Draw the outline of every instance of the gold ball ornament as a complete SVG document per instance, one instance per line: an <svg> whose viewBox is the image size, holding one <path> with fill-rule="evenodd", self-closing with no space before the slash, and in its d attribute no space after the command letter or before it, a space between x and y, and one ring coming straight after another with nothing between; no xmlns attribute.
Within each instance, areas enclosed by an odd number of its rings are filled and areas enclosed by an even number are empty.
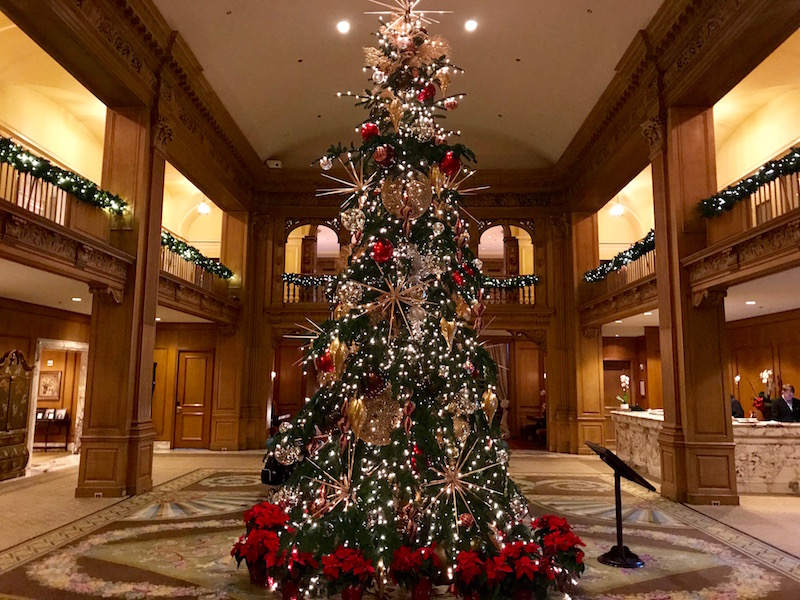
<svg viewBox="0 0 800 600"><path fill-rule="evenodd" d="M453 417L453 431L455 436L459 443L463 444L467 439L470 433L469 428L469 424L467 420L461 417Z"/></svg>
<svg viewBox="0 0 800 600"><path fill-rule="evenodd" d="M487 389L482 396L483 400L483 410L489 423L491 423L498 407L498 398L494 391L490 389Z"/></svg>
<svg viewBox="0 0 800 600"><path fill-rule="evenodd" d="M362 401L366 410L365 422L363 427L357 435L360 439L371 445L384 446L389 444L392 432L400 426L402 417L402 408L392 395L391 385L375 397L364 397Z"/></svg>
<svg viewBox="0 0 800 600"><path fill-rule="evenodd" d="M381 197L383 205L392 216L400 218L417 219L427 211L431 204L433 194L429 180L424 174L416 172L405 179L399 178L386 179L381 189Z"/></svg>

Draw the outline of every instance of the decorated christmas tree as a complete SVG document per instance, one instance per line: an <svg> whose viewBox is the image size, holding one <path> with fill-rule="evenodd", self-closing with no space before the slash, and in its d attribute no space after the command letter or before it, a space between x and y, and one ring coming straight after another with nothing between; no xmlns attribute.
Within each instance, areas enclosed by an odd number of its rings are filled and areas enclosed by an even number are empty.
<svg viewBox="0 0 800 600"><path fill-rule="evenodd" d="M486 288L481 263L469 248L469 232L460 198L477 190L465 188L475 156L443 125L446 112L456 109L462 96L450 94L451 80L460 71L449 61L447 42L427 31L432 20L414 10L419 0L395 0L381 20L377 47L365 49L366 65L371 74L371 88L353 98L369 113L358 129L362 144L331 147L319 162L335 185L319 194L343 196L341 222L352 234L347 268L329 283L334 318L308 329L307 360L316 370L320 389L291 422L284 423L268 443L268 455L292 471L270 504L255 508L245 517L253 544L244 535L234 552L237 558L262 557L251 548L256 542L266 555L266 580L306 595L332 593L357 594L373 584L379 592L390 579L410 588L452 584L465 597L511 596L521 587L542 598L550 587L564 584L582 571L580 543L563 520L551 518L530 523L527 502L508 475L509 451L500 434L496 385L497 367L479 341Z"/></svg>

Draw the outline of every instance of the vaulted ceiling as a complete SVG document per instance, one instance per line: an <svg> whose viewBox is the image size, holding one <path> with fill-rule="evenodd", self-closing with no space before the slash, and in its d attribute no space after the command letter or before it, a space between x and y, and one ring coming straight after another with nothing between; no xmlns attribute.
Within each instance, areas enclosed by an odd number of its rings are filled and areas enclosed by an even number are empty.
<svg viewBox="0 0 800 600"><path fill-rule="evenodd" d="M555 164L614 75L617 64L639 29L646 28L662 0L551 0L423 0L418 11L448 10L453 14L431 15L441 22L428 28L449 40L453 62L467 71L452 84L451 91L468 94L458 110L448 115L448 126L463 131L462 141L476 151L481 169L535 169ZM365 114L348 99L335 97L338 91L361 91L370 84L362 68L362 47L374 45L379 17L363 13L382 9L367 0L303 0L285 1L243 0L154 0L170 27L180 32L204 69L204 75L262 159L280 159L285 168L306 168L333 143L349 142ZM335 28L340 20L350 21L350 33L343 35ZM469 34L463 25L469 18L478 21L477 30Z"/></svg>

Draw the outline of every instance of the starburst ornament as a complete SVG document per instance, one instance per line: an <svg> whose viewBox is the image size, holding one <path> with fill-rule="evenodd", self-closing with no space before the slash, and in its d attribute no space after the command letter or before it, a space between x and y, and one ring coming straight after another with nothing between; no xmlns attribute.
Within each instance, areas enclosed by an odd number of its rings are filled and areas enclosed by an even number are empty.
<svg viewBox="0 0 800 600"><path fill-rule="evenodd" d="M336 195L343 195L348 197L348 200L354 198L359 199L359 205L363 206L369 190L376 175L376 172L366 178L364 174L364 162L362 158L358 162L358 166L348 157L348 161L343 161L340 157L338 160L344 167L348 175L348 179L344 179L330 175L326 173L322 173L323 177L341 184L342 187L323 188L317 191L316 196L320 197ZM347 204L347 199L343 204Z"/></svg>
<svg viewBox="0 0 800 600"><path fill-rule="evenodd" d="M414 276L398 275L396 283L381 270L383 278L383 287L379 288L360 282L354 282L361 286L364 290L378 293L377 299L360 306L361 314L375 313L380 314L389 321L389 338L393 337L396 322L403 322L410 334L414 334L414 325L408 320L405 308L417 307L422 308L427 304L425 297L427 288L431 283Z"/></svg>

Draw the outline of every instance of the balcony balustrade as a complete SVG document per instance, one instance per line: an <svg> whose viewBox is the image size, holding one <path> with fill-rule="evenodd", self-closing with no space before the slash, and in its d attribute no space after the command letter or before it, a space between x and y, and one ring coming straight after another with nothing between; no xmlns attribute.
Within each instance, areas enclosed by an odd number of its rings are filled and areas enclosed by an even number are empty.
<svg viewBox="0 0 800 600"><path fill-rule="evenodd" d="M226 280L204 269L193 262L187 259L178 252L173 251L168 246L161 245L160 264L161 271L188 282L207 291L223 293L227 290L228 284ZM173 234L171 235L177 239L181 239Z"/></svg>
<svg viewBox="0 0 800 600"><path fill-rule="evenodd" d="M286 304L311 303L330 303L325 294L328 286L327 283L313 286L304 286L292 281L283 281L283 302Z"/></svg>
<svg viewBox="0 0 800 600"><path fill-rule="evenodd" d="M533 305L535 302L535 286L532 284L520 288L518 287L504 288L500 287L486 289L486 298L486 305ZM513 278L512 276L500 276L493 279L506 280Z"/></svg>
<svg viewBox="0 0 800 600"><path fill-rule="evenodd" d="M1 163L0 168L0 199L57 224L109 244L111 217L109 212L81 201L72 195L50 183L37 178L30 173L20 171L7 163Z"/></svg>

